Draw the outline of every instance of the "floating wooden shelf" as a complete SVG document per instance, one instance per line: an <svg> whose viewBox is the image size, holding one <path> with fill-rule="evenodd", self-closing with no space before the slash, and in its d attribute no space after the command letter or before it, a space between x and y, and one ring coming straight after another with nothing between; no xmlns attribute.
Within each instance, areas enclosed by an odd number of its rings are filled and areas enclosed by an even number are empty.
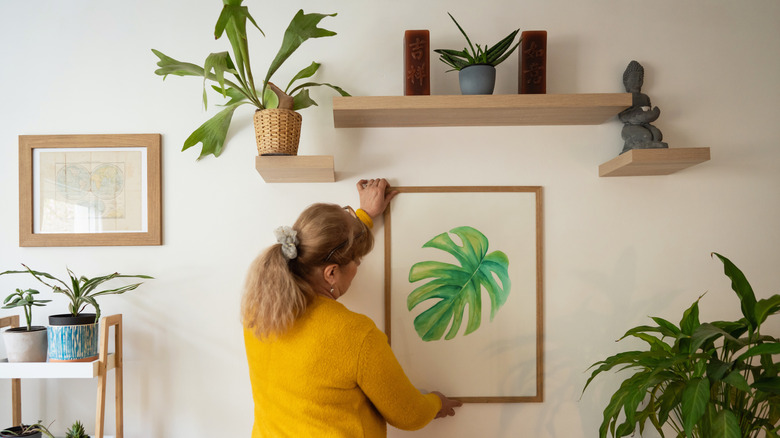
<svg viewBox="0 0 780 438"><path fill-rule="evenodd" d="M527 125L594 125L601 124L632 104L631 93L599 94L542 94L402 96L333 97L334 127L339 128L370 127L431 127L454 126L504 126Z"/></svg>
<svg viewBox="0 0 780 438"><path fill-rule="evenodd" d="M333 156L256 156L256 168L264 180L269 183L312 182L335 182L334 161Z"/></svg>
<svg viewBox="0 0 780 438"><path fill-rule="evenodd" d="M703 162L710 160L710 148L664 148L662 149L638 149L630 150L599 166L599 176L603 177L620 176L635 176L666 175L671 174Z"/></svg>

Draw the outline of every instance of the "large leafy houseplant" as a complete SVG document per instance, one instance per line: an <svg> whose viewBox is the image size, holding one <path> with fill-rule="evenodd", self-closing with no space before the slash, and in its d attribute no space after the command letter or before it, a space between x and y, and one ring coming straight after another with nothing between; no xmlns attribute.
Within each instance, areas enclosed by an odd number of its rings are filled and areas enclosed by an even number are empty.
<svg viewBox="0 0 780 438"><path fill-rule="evenodd" d="M1 272L0 275L11 274L21 274L26 273L31 275L40 282L52 289L54 293L64 294L69 300L69 313L74 316L80 314L88 304L95 309L95 322L100 320L100 309L96 297L112 294L121 294L135 289L143 283L137 283L112 289L98 289L102 284L117 278L135 278L150 279L154 278L146 275L125 275L117 273L90 278L83 276L78 276L68 269L68 281L61 280L45 272L33 270L23 264L25 270Z"/></svg>
<svg viewBox="0 0 780 438"><path fill-rule="evenodd" d="M641 435L648 420L663 438L665 428L673 430L676 437L712 438L717 437L731 438L764 436L777 438L780 418L780 367L773 356L780 353L780 341L775 337L762 334L761 329L768 317L777 314L780 309L780 295L776 294L766 299L758 300L745 276L727 257L714 253L723 263L725 273L731 280L731 285L739 300L743 317L734 321L699 322L699 297L684 313L678 325L659 317L652 318L657 325L633 327L621 339L633 337L648 343L645 349L622 352L592 364L595 368L585 386L584 391L597 375L614 369L634 371L632 375L622 382L604 411L599 436L623 437L633 434L638 426Z"/></svg>
<svg viewBox="0 0 780 438"><path fill-rule="evenodd" d="M460 25L450 13L447 13L465 38L468 45L469 46L459 51L450 49L435 49L434 52L439 53L441 61L452 68L450 71L459 71L466 67L473 65L489 65L495 67L507 59L520 44L520 39L513 47L512 44L519 30L519 29L512 32L506 37L494 45L489 47L487 44L483 47L476 43L476 48L466 33Z"/></svg>
<svg viewBox="0 0 780 438"><path fill-rule="evenodd" d="M180 76L195 76L203 78L203 104L207 105L206 81L211 81L213 89L228 100L224 108L194 131L184 142L183 151L201 142L203 144L198 160L210 154L218 157L222 152L233 114L238 107L247 104L254 106L256 110L280 108L296 111L317 104L309 95L309 88L323 85L333 89L343 96L350 95L338 86L326 83L309 82L297 83L314 75L320 67L319 63L313 62L293 76L284 91L270 82L272 77L287 59L308 39L335 36L335 32L316 26L322 19L335 14L304 13L302 9L296 13L286 30L279 50L269 67L263 80L257 85L251 68L247 34L247 20L264 35L242 0L223 0L224 5L215 27L214 35L217 40L226 34L234 55L226 51L208 54L202 67L192 63L182 62L167 56L158 50L151 49L159 59L156 74L165 77L170 74Z"/></svg>

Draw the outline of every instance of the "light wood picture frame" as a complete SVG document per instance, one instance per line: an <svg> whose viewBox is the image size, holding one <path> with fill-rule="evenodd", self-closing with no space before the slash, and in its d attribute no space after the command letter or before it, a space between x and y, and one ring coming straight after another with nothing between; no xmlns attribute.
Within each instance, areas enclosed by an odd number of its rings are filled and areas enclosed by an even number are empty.
<svg viewBox="0 0 780 438"><path fill-rule="evenodd" d="M492 186L488 187L393 187L400 192L384 213L385 249L385 332L396 356L413 383L423 390L436 390L463 402L492 403L542 402L544 397L543 262L543 209L542 186ZM461 271L465 278L481 278L469 287L457 282Z"/></svg>
<svg viewBox="0 0 780 438"><path fill-rule="evenodd" d="M161 134L96 134L92 135L19 135L19 246L24 247L121 246L162 245L161 170Z"/></svg>

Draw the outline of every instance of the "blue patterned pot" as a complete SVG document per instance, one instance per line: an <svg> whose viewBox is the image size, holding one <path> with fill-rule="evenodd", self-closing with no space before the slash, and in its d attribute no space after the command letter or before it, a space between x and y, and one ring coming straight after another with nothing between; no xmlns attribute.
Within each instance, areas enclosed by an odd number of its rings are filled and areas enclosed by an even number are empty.
<svg viewBox="0 0 780 438"><path fill-rule="evenodd" d="M98 342L99 336L98 323L93 322L89 324L65 325L51 325L47 327L48 347L48 360L51 362L84 362L94 360L98 358ZM63 315L51 315L56 317L60 317ZM50 325L53 321L50 317ZM94 314L91 320L94 321Z"/></svg>

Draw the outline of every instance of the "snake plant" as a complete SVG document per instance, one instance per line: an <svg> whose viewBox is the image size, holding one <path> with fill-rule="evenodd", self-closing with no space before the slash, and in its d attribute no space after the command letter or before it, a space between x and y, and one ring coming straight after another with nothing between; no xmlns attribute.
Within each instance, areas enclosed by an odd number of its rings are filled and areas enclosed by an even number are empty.
<svg viewBox="0 0 780 438"><path fill-rule="evenodd" d="M350 95L338 86L326 83L309 82L297 83L314 75L320 67L319 63L313 62L295 74L283 91L271 82L272 77L286 60L308 39L335 36L335 32L317 27L321 20L338 14L305 13L300 9L293 18L285 31L281 47L269 67L263 80L259 83L255 82L250 61L248 42L247 22L251 23L261 34L265 35L246 7L242 5L243 0L223 0L223 8L215 26L214 35L217 40L226 34L234 55L226 51L208 54L202 67L192 63L178 61L152 48L152 52L159 58L156 74L165 77L169 74L179 76L194 76L203 78L203 105L207 108L207 80L212 83L212 89L228 100L223 109L196 129L184 142L183 151L202 142L199 159L211 154L217 157L222 153L233 114L240 105L250 104L257 110L279 108L297 110L318 104L309 96L309 87L328 86L343 96Z"/></svg>

